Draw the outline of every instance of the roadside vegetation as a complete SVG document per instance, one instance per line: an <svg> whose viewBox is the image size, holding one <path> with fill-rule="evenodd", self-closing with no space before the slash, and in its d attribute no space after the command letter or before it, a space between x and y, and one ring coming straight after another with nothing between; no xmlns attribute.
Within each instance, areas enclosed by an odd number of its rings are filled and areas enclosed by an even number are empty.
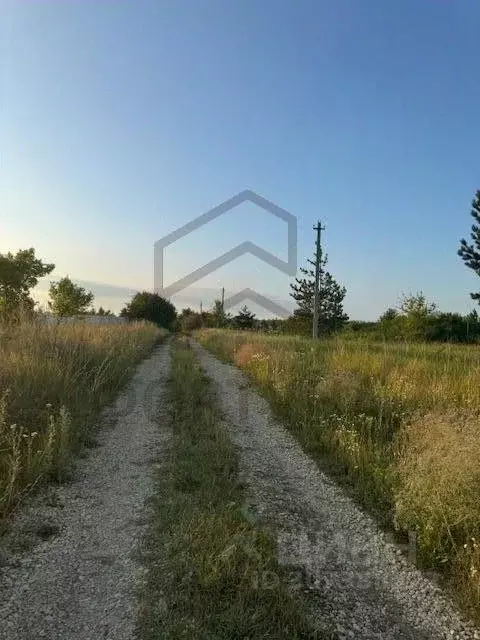
<svg viewBox="0 0 480 640"><path fill-rule="evenodd" d="M146 584L142 595L143 607L139 624L141 637L150 640L161 638L195 638L199 640L216 640L236 638L279 639L306 639L314 637L302 615L302 607L288 591L284 575L276 560L276 552L273 538L249 518L244 491L238 479L237 456L217 411L208 382L187 342L179 339L173 345L170 389L172 440L169 460L158 474L156 495L153 501L153 515L142 556L148 571Z"/></svg>
<svg viewBox="0 0 480 640"><path fill-rule="evenodd" d="M163 332L152 324L142 323L94 326L83 323L49 326L33 321L0 324L0 520L30 491L40 482L46 479L64 479L73 451L91 438L90 431L94 419L105 404L112 400L130 376L135 366L163 336Z"/></svg>
<svg viewBox="0 0 480 640"><path fill-rule="evenodd" d="M477 347L443 345L379 343L332 338L315 341L299 337L268 336L262 333L207 329L197 333L199 341L218 356L243 368L266 395L305 449L350 490L358 500L388 526L394 525L400 533L416 533L420 566L442 569L466 605L478 615L480 611L480 352Z"/></svg>
<svg viewBox="0 0 480 640"><path fill-rule="evenodd" d="M109 310L93 309L94 294L66 276L50 283L47 317L34 299L32 292L41 279L53 273L56 264L46 262L37 256L34 248L0 254L0 523L25 495L43 480L65 478L72 455L83 442L93 441L89 433L93 421L101 408L113 399L139 362L174 324L176 313L173 305L156 294L145 292L136 294L123 310L119 319ZM93 323L91 316L105 316L100 324L95 317Z"/></svg>

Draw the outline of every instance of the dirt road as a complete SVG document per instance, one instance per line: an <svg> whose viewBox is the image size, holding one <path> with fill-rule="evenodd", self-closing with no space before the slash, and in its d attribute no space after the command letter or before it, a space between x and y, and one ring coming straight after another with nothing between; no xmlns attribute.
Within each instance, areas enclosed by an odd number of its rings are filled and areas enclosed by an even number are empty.
<svg viewBox="0 0 480 640"><path fill-rule="evenodd" d="M0 638L7 640L99 640L133 640L138 606L135 593L142 581L143 572L133 554L146 528L145 502L153 491L152 472L165 457L169 436L168 420L159 419L170 363L169 346L164 345L140 365L133 380L106 417L98 435L99 445L77 462L72 482L51 488L31 499L15 519L13 529L0 548ZM443 640L480 638L480 634L465 622L445 595L407 561L401 553L333 482L326 477L274 417L266 401L249 384L244 374L234 367L222 363L193 342L194 349L213 384L228 432L239 453L242 479L250 497L250 512L260 523L269 525L277 540L280 562L291 569L292 587L300 592L320 637L367 640Z"/></svg>
<svg viewBox="0 0 480 640"><path fill-rule="evenodd" d="M36 640L40 638L51 640L128 640L134 637L137 605L134 591L142 579L141 570L132 555L144 531L144 504L152 489L152 466L160 455L167 433L159 427L157 410L169 369L169 345L162 345L140 365L131 383L110 411L108 417L109 427L104 426L98 434L99 446L89 451L87 457L78 461L72 482L50 489L43 495L34 497L14 523L14 530L6 544L0 576L0 639L5 640ZM20 553L27 542L35 545L26 553Z"/></svg>

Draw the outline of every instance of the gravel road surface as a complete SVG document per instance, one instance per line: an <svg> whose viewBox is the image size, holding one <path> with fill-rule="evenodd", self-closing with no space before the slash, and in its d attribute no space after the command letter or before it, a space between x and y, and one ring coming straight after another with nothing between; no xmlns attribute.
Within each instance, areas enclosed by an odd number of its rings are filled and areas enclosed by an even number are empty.
<svg viewBox="0 0 480 640"><path fill-rule="evenodd" d="M151 357L140 364L132 381L113 407L106 411L98 435L98 447L89 450L87 456L77 461L72 482L49 489L33 497L13 522L12 532L0 542L0 639L5 640L36 640L42 638L50 640L128 640L134 637L136 610L135 592L144 574L132 555L145 529L144 503L153 490L152 472L155 461L159 459L168 431L163 432L155 420L169 370L169 347L165 344L157 348Z"/></svg>

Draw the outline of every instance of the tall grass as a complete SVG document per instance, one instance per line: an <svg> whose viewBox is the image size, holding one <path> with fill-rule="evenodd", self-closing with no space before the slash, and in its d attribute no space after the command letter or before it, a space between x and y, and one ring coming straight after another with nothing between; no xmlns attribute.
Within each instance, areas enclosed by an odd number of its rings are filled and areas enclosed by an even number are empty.
<svg viewBox="0 0 480 640"><path fill-rule="evenodd" d="M442 569L456 586L464 601L479 613L480 605L480 467L480 348L475 346L393 344L335 339L315 341L304 338L268 336L244 332L206 330L197 334L200 341L215 353L245 369L268 397L306 450L352 490L355 496L386 524L393 524L399 530L417 533L420 564Z"/></svg>
<svg viewBox="0 0 480 640"><path fill-rule="evenodd" d="M92 326L87 324L48 326L26 322L18 325L0 326L0 517L4 516L20 499L40 481L47 477L59 479L64 475L72 453L86 438L93 419L101 408L112 398L129 376L135 364L147 353L162 334L155 326L146 324Z"/></svg>

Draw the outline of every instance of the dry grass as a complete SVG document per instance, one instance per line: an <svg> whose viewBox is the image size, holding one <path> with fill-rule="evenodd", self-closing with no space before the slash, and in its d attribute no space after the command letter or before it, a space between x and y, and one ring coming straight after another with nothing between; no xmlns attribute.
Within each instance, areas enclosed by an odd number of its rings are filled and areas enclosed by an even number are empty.
<svg viewBox="0 0 480 640"><path fill-rule="evenodd" d="M395 497L396 512L399 523L408 528L418 528L421 532L421 546L425 551L437 555L439 562L446 562L452 544L467 539L480 522L480 424L478 419L470 414L457 412L447 413L430 413L413 420L401 430L399 438L400 445L397 457L397 470L400 482Z"/></svg>
<svg viewBox="0 0 480 640"><path fill-rule="evenodd" d="M306 450L351 490L358 500L388 525L394 524L404 531L417 530L420 558L422 565L443 569L456 585L461 598L480 613L480 551L476 544L480 537L480 349L476 346L382 344L336 339L314 342L306 338L277 337L245 332L206 330L198 333L199 340L218 355L243 367L267 396Z"/></svg>
<svg viewBox="0 0 480 640"><path fill-rule="evenodd" d="M406 529L415 529L418 533L420 557L436 564L445 564L467 604L478 609L480 602L480 552L477 545L480 523L480 422L478 416L458 411L421 415L402 428L398 437L399 447L396 458L398 482L395 498L395 511L398 524Z"/></svg>
<svg viewBox="0 0 480 640"><path fill-rule="evenodd" d="M115 395L128 378L134 366L162 336L161 332L152 325L142 324L93 326L87 324L48 326L31 323L23 323L16 326L0 327L0 517L5 515L22 497L44 478L62 479L65 475L72 453L86 438L93 419L101 408Z"/></svg>

